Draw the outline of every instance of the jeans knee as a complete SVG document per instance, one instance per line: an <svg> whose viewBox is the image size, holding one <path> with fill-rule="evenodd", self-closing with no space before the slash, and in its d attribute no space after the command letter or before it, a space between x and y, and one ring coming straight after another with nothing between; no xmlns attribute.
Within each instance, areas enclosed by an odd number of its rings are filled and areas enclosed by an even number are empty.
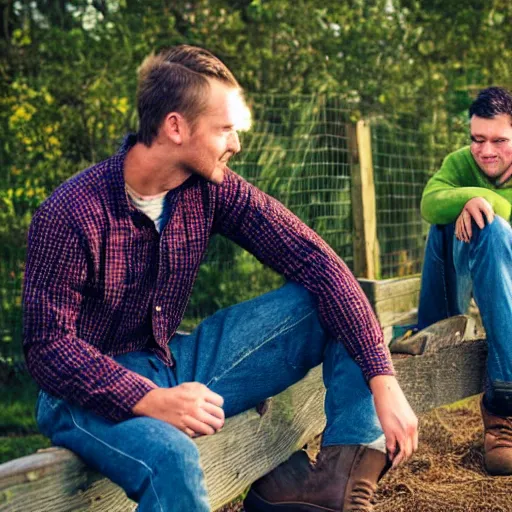
<svg viewBox="0 0 512 512"><path fill-rule="evenodd" d="M509 223L501 217L495 216L493 222L486 224L481 230L474 221L473 224L474 236L472 241L477 245L488 244L486 245L492 244L492 246L497 248L501 246L505 247L509 245L512 240L512 231Z"/></svg>
<svg viewBox="0 0 512 512"><path fill-rule="evenodd" d="M171 442L159 442L156 455L151 465L155 473L166 472L170 470L174 471L178 475L186 475L191 468L195 466L199 466L199 451L194 441L183 433L177 443L175 439Z"/></svg>
<svg viewBox="0 0 512 512"><path fill-rule="evenodd" d="M511 235L511 229L510 225L506 220L499 216L495 216L493 221L490 223L486 223L483 229L481 229L473 223L476 228L477 232L479 231L482 235L491 236L498 236L502 237L505 235Z"/></svg>

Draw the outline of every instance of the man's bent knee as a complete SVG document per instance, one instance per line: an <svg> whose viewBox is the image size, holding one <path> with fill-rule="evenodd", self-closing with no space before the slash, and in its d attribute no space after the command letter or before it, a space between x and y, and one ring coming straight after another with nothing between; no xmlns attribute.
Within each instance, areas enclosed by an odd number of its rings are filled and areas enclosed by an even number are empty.
<svg viewBox="0 0 512 512"><path fill-rule="evenodd" d="M486 223L481 230L473 221L473 229L475 230L475 234L480 235L480 237L493 237L497 236L501 239L508 236L512 236L512 230L510 225L508 221L499 216L495 216L491 223Z"/></svg>

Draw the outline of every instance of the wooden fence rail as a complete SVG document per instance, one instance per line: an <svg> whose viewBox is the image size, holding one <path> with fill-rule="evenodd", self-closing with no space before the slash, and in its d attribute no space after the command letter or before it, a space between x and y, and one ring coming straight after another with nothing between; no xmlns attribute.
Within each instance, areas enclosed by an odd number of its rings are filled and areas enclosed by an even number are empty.
<svg viewBox="0 0 512 512"><path fill-rule="evenodd" d="M323 410L324 389L321 376L321 368L317 367L308 374L306 378L271 400L268 410L262 416L254 409L227 420L225 428L213 437L197 439L212 506L214 510L235 498L256 479L286 459L292 453L322 431L325 421ZM65 449L54 448L0 465L0 512L58 512L71 511L124 512L133 510L135 506L124 494L122 490L102 476L88 469L75 455ZM414 410L419 413L479 393L482 388L486 351L486 344L482 339L449 346L436 345L434 349L419 356L393 356L399 380Z"/></svg>
<svg viewBox="0 0 512 512"><path fill-rule="evenodd" d="M292 453L321 432L325 424L323 405L325 391L321 375L321 367L316 367L301 381L269 401L269 406L263 414L250 410L228 420L220 433L197 439L212 507L216 509L237 497L255 480L288 458ZM68 512L72 511L125 512L135 510L135 504L129 500L121 489L99 474L89 469L70 451L60 448L50 449L0 465L0 512ZM486 340L472 339L465 319L461 317L453 323L433 326L423 339L418 339L412 348L421 355L413 356L395 354L393 358L399 381L414 410L418 413L479 393L482 388L486 355ZM389 331L391 323L409 316L417 301L419 278L382 281L359 280L385 330Z"/></svg>

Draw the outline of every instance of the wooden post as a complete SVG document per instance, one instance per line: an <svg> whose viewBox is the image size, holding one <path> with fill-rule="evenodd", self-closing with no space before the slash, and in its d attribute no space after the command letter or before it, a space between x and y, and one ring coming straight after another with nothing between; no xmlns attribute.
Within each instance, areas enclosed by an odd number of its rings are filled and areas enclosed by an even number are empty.
<svg viewBox="0 0 512 512"><path fill-rule="evenodd" d="M348 134L351 157L352 199L352 208L354 231L353 243L354 251L354 272L356 276L369 279L378 279L380 275L380 259L377 235L375 190L371 143L371 131L369 121L361 120L355 124L348 125Z"/></svg>

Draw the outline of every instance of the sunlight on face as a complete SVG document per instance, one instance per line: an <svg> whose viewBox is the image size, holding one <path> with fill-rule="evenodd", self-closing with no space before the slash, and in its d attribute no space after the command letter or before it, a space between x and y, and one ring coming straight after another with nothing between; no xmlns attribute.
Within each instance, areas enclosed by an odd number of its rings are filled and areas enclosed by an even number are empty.
<svg viewBox="0 0 512 512"><path fill-rule="evenodd" d="M229 92L227 100L228 104L228 110L230 114L232 123L231 123L235 131L248 131L252 125L252 114L243 97L241 91L234 89Z"/></svg>
<svg viewBox="0 0 512 512"><path fill-rule="evenodd" d="M251 113L244 100L242 92L238 88L234 88L219 81L212 79L210 85L208 104L205 110L198 118L194 128L190 133L182 147L182 162L188 173L199 175L215 184L220 184L224 178L229 159L238 153L241 149L238 131L250 129L251 123Z"/></svg>

